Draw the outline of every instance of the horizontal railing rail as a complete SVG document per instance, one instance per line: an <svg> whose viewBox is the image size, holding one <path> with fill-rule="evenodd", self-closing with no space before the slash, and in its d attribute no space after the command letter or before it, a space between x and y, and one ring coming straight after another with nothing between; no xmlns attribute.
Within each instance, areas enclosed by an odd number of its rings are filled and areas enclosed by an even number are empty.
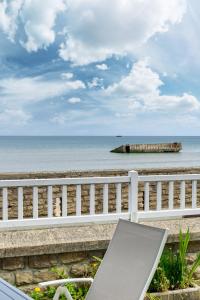
<svg viewBox="0 0 200 300"><path fill-rule="evenodd" d="M89 222L115 221L120 218L130 219L134 221L152 219L200 215L200 186L198 192L198 184L200 181L200 174L153 175L140 175L135 171L130 171L127 176L95 177L71 178L28 179L8 180L0 180L0 228L15 228L23 226L36 226L84 223Z"/></svg>
<svg viewBox="0 0 200 300"><path fill-rule="evenodd" d="M163 181L181 181L200 180L200 174L179 174L175 175L148 175L142 176L144 175L138 176L138 180L141 182L146 182L146 181L150 182Z"/></svg>
<svg viewBox="0 0 200 300"><path fill-rule="evenodd" d="M116 176L114 177L92 177L74 178L70 178L40 179L29 179L9 180L0 180L0 187L25 187L38 186L63 185L92 184L114 183L116 183L130 182L129 176Z"/></svg>

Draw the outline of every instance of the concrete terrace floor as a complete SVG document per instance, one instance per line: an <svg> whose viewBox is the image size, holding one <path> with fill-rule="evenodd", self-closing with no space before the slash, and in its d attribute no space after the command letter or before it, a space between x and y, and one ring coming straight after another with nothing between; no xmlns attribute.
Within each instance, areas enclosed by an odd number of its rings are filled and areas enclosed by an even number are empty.
<svg viewBox="0 0 200 300"><path fill-rule="evenodd" d="M0 258L29 255L37 255L79 251L90 250L101 250L106 249L116 227L116 223L106 223L102 224L93 224L70 226L54 227L50 228L28 229L24 229L8 231L0 231ZM167 220L159 220L155 221L141 222L143 224L163 228L168 228L169 230L168 243L177 242L180 227L184 233L187 229L189 227L191 235L191 241L196 241L200 240L200 217L195 218L190 218Z"/></svg>

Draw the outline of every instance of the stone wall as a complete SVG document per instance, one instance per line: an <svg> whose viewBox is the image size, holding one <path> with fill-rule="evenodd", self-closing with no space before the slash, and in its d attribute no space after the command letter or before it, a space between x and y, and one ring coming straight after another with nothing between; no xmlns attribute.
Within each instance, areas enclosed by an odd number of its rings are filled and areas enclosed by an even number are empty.
<svg viewBox="0 0 200 300"><path fill-rule="evenodd" d="M49 254L15 257L7 257L0 260L0 277L11 283L27 293L33 290L41 282L51 280L60 279L59 274L64 272L67 276L72 277L84 277L91 276L90 271L92 263L95 262L94 256L102 258L106 250L107 249L93 250L88 250L90 249L84 251L59 253ZM188 255L188 262L191 263L193 262L197 254L200 250L200 241L190 242L190 247ZM166 247L177 248L177 242L169 242ZM200 267L195 274L195 278L200 281Z"/></svg>
<svg viewBox="0 0 200 300"><path fill-rule="evenodd" d="M64 172L60 173L56 172L48 173L30 173L8 174L0 174L0 179L10 179L45 178L80 177L101 176L120 176L127 175L128 170L109 170L107 171L70 172ZM154 174L200 173L200 168L176 168L172 169L154 169L138 170L139 174L145 175ZM17 218L17 189L11 187L8 191L8 196L9 218ZM24 188L24 217L32 217L32 188ZM39 216L47 216L47 188L42 186L39 190ZM75 201L76 195L75 186L68 186L68 214L71 215L75 213ZM61 206L61 188L53 186L54 210L54 215L59 216L61 212L60 208ZM95 209L97 213L102 212L103 194L103 185L95 185L95 195L96 199L95 204ZM82 213L89 213L89 186L85 184L82 188ZM116 188L114 184L109 184L109 211L114 212L116 208L115 204L116 196ZM155 209L156 203L156 183L150 183L150 209ZM126 210L128 206L128 184L122 184L122 210ZM162 185L162 206L163 208L168 206L168 183ZM175 207L179 207L180 203L180 184L177 182L174 187L174 195ZM192 189L191 182L186 182L186 206L191 206L191 199ZM141 182L139 186L139 209L144 209L144 186ZM200 205L200 183L197 184L197 204ZM2 190L0 190L0 218L2 213Z"/></svg>
<svg viewBox="0 0 200 300"><path fill-rule="evenodd" d="M58 274L63 272L71 277L79 277L88 276L90 267L94 260L93 256L103 257L104 251L85 251L83 252L59 253L55 254L39 255L30 256L16 257L5 258L0 260L0 277L4 279L14 285L27 292L34 289L34 287L38 286L38 283L44 281L59 279L59 275Z"/></svg>
<svg viewBox="0 0 200 300"><path fill-rule="evenodd" d="M27 230L23 229L19 230L0 231L0 276L21 289L27 291L34 288L40 282L48 280L53 280L58 278L57 274L51 270L54 267L60 271L64 270L67 275L76 277L85 276L88 274L90 263L94 261L93 256L102 257L106 250L116 228L116 223L107 223L97 224L87 224L76 226L67 226L43 228L31 229ZM188 218L169 220L162 220L143 222L143 224L163 228L168 228L169 233L166 247L177 249L180 227L184 233L190 227L190 238L189 258L190 262L194 259L194 255L200 251L200 217L195 218ZM200 267L195 276L200 280Z"/></svg>

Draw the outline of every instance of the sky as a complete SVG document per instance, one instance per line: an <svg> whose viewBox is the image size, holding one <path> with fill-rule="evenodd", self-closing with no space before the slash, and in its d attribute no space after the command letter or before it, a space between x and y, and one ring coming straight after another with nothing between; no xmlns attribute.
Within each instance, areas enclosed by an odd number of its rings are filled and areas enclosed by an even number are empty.
<svg viewBox="0 0 200 300"><path fill-rule="evenodd" d="M200 0L61 0L0 0L0 135L200 135Z"/></svg>

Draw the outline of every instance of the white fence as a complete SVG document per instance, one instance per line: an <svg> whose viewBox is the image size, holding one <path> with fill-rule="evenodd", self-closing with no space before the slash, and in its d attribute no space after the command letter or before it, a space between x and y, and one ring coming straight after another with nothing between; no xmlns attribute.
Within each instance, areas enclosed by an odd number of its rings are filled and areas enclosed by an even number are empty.
<svg viewBox="0 0 200 300"><path fill-rule="evenodd" d="M197 184L200 179L200 174L186 174L182 175L176 174L178 175L157 175L139 176L138 179L139 182L144 182L144 211L137 211L137 218L140 219L159 218L174 217L189 216L196 215L200 215L200 207L197 207ZM156 210L149 210L149 184L152 182L156 182L156 192L157 196L156 199ZM169 187L168 196L168 208L162 209L162 184L167 182ZM174 208L174 186L177 182L180 186L180 193L179 197L180 201L180 208ZM191 206L186 206L186 182L190 182L192 186L191 201Z"/></svg>
<svg viewBox="0 0 200 300"><path fill-rule="evenodd" d="M141 219L147 219L169 217L174 217L190 215L200 215L200 208L197 207L197 182L200 181L200 174L170 175L158 175L138 176L137 171L130 171L127 176L103 177L71 178L43 179L9 180L0 180L0 188L2 191L2 217L0 221L0 228L9 228L25 226L32 226L68 224L73 224L89 222L113 221L121 218L130 219L134 221ZM17 218L9 218L8 209L9 197L8 191L13 188L17 188ZM57 217L53 215L53 202L54 204L53 190L54 186L62 187L61 216ZM38 189L41 187L47 187L47 215L40 217L38 211L39 211L38 204L39 199ZM28 187L32 189L32 216L28 218L24 216L24 195L23 190ZM72 185L76 187L76 194L75 198L76 210L74 215L68 215L67 188ZM103 208L102 213L95 213L95 185L99 184L103 185ZM89 213L82 215L82 185L89 185ZM116 212L109 212L109 184L115 184L116 188ZM152 182L156 183L156 210L150 210L150 185ZM144 183L144 210L138 210L138 183ZM129 186L128 205L128 210L122 209L122 184L126 184ZM168 208L162 208L162 184L167 182L169 189L168 194ZM174 185L177 181L180 185L180 208L174 208ZM191 201L191 207L186 207L186 182L190 181L192 186Z"/></svg>

